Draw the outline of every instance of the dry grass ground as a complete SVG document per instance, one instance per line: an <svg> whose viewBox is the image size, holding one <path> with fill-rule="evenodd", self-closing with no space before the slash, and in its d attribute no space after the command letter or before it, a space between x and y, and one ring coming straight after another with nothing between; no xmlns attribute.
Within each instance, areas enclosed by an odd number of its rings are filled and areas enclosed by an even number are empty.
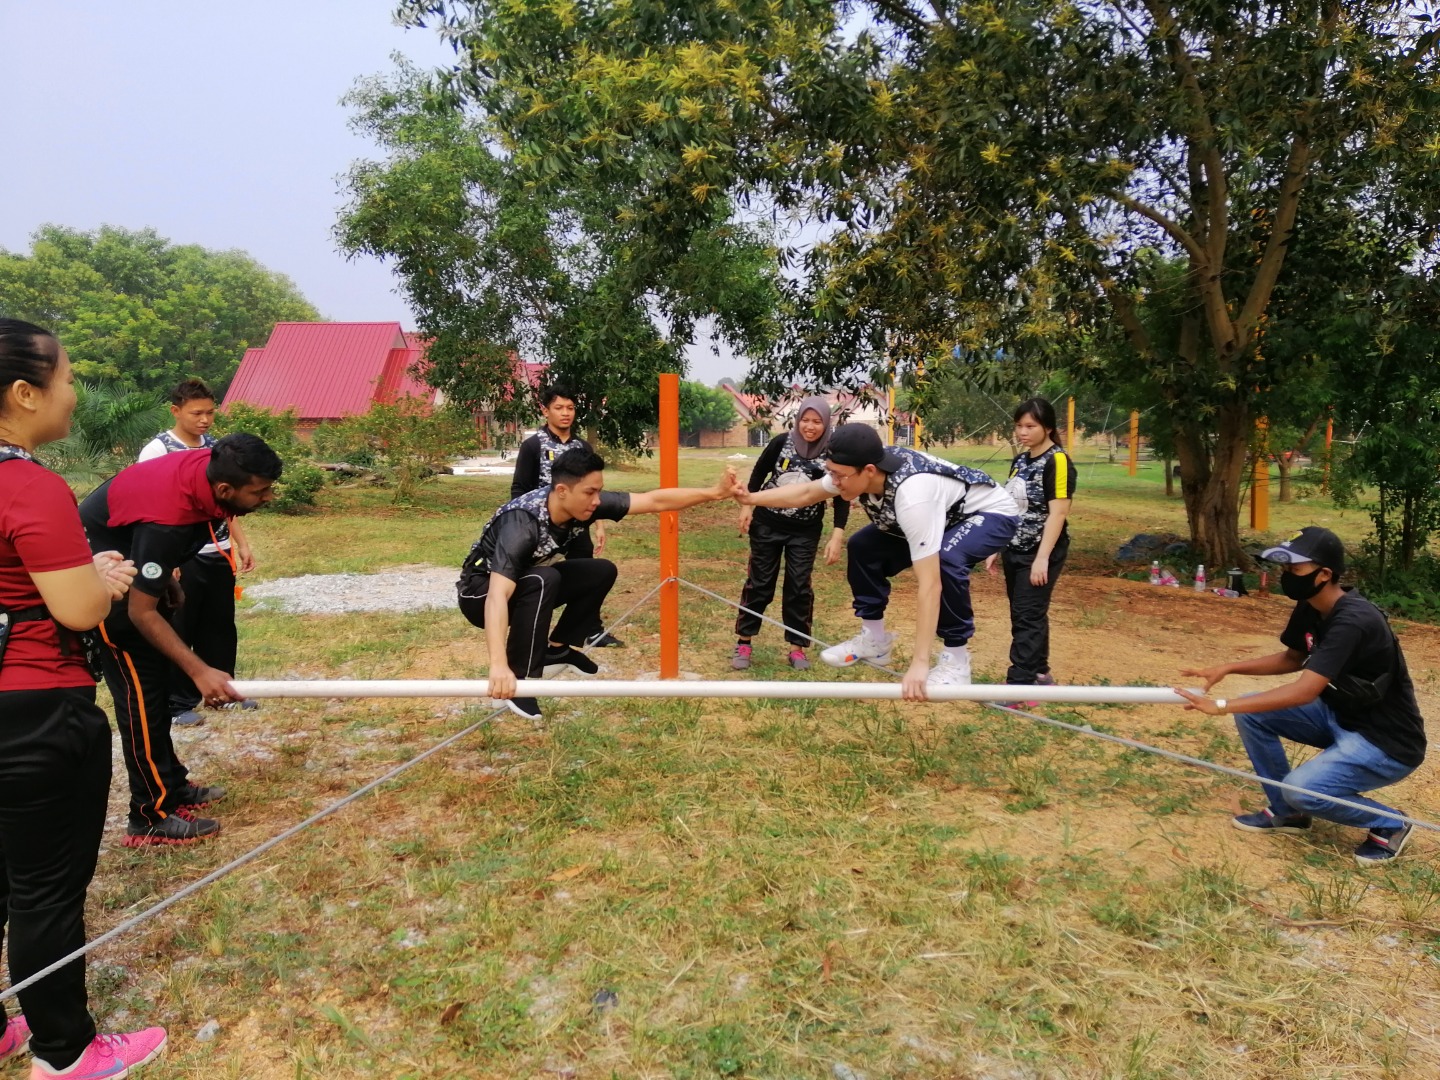
<svg viewBox="0 0 1440 1080"><path fill-rule="evenodd" d="M95 1004L106 1024L167 1023L171 1055L144 1071L150 1080L393 1077L1147 1078L1420 1077L1440 1075L1440 877L1428 833L1398 865L1364 874L1349 859L1356 837L1337 827L1268 842L1228 828L1229 814L1258 800L1244 785L986 708L878 703L682 701L553 702L542 725L503 716L472 738L99 953L90 970ZM92 897L92 935L269 837L484 714L459 702L289 702L219 718L179 738L199 779L230 786L219 840L190 850L133 852L119 846L123 779ZM1130 482L1097 463L1082 472L1075 571L1063 578L1054 603L1055 668L1065 682L1171 684L1182 665L1271 648L1285 609L1282 601L1228 601L1116 579L1103 554L1122 534L1179 525L1152 478ZM497 482L450 481L398 512L373 493L335 492L315 517L253 521L264 576L458 561L501 490ZM242 674L374 677L473 676L483 672L483 639L455 613L302 618L249 610L242 615ZM1048 714L1238 766L1245 762L1230 724L1158 706L1051 709ZM730 509L709 508L686 518L684 576L726 595L739 594L745 554ZM690 593L683 597L682 667L727 678L733 611ZM613 530L621 582L607 610L620 613L656 580L654 519L637 519ZM1008 645L1003 588L983 576L976 582L978 675L998 680ZM647 606L620 632L628 647L597 654L613 677L657 668L657 613ZM833 641L853 631L839 566L818 574L818 635ZM1437 716L1437 631L1409 626L1403 635L1428 715ZM1434 821L1440 798L1429 766L1394 790L1394 801ZM787 678L779 635L769 628L758 638L753 678ZM1360 522L1317 504L1276 515L1326 520L1354 529ZM687 458L686 482L708 480L722 456ZM620 486L650 486L644 470L613 477ZM897 590L896 623L910 613L908 583ZM866 673L814 670L813 679L863 679ZM210 1042L194 1035L211 1018L221 1027Z"/></svg>

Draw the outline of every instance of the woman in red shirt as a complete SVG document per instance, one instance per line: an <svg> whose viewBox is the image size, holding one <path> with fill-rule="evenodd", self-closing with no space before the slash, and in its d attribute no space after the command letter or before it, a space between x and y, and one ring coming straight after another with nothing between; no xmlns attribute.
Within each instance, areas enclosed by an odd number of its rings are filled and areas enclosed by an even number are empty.
<svg viewBox="0 0 1440 1080"><path fill-rule="evenodd" d="M0 318L0 910L8 924L11 980L16 984L84 944L84 905L104 826L111 773L111 744L108 719L95 703L95 686L78 633L95 628L134 578L134 566L113 552L91 556L72 493L63 480L33 459L35 448L67 435L76 398L69 359L52 334L28 323ZM77 960L19 993L25 1016L7 1017L0 1005L0 1063L31 1047L33 1080L61 1076L116 1077L160 1054L167 1036L161 1027L121 1035L98 1035L87 1005L84 962Z"/></svg>

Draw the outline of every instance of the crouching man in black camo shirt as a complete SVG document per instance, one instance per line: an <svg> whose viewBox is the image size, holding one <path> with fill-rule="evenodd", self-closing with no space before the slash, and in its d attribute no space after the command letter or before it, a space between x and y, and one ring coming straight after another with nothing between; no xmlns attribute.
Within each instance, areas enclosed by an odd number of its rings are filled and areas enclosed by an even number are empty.
<svg viewBox="0 0 1440 1080"><path fill-rule="evenodd" d="M517 678L533 679L572 671L594 675L598 666L573 646L582 644L617 576L616 564L606 559L573 557L573 546L592 520L619 520L631 514L655 514L731 498L740 490L733 468L728 468L713 488L672 488L634 494L603 490L604 459L589 449L573 449L562 454L552 464L550 485L511 500L496 511L467 556L457 585L460 610L471 623L487 630L491 695L520 716L536 719L542 714L535 698L515 696ZM553 613L562 606L565 611L551 628Z"/></svg>

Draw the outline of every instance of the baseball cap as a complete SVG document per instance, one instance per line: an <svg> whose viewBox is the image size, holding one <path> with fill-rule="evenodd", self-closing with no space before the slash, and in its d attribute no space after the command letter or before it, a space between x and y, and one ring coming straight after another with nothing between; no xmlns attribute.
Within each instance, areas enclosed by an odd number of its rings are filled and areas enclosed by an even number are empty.
<svg viewBox="0 0 1440 1080"><path fill-rule="evenodd" d="M828 459L837 464L859 468L874 464L881 472L892 473L903 467L903 458L884 446L877 431L861 422L838 425L832 432L827 455Z"/></svg>
<svg viewBox="0 0 1440 1080"><path fill-rule="evenodd" d="M1338 577L1345 570L1345 556L1342 541L1331 531L1317 525L1304 528L1279 545L1265 549L1259 557L1267 561L1284 564L1312 562L1329 569Z"/></svg>

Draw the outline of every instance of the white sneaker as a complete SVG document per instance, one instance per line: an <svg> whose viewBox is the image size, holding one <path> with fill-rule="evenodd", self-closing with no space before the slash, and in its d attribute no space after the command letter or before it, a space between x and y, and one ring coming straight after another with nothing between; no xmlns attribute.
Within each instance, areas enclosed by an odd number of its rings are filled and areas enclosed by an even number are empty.
<svg viewBox="0 0 1440 1080"><path fill-rule="evenodd" d="M971 658L967 645L954 648L947 648L942 651L935 665L931 670L927 678L927 685L933 686L962 685L971 685Z"/></svg>
<svg viewBox="0 0 1440 1080"><path fill-rule="evenodd" d="M867 660L877 664L883 665L889 662L895 634L887 632L882 639L875 637L863 630L855 637L821 651L821 659L828 665L838 667L849 667L862 660Z"/></svg>

